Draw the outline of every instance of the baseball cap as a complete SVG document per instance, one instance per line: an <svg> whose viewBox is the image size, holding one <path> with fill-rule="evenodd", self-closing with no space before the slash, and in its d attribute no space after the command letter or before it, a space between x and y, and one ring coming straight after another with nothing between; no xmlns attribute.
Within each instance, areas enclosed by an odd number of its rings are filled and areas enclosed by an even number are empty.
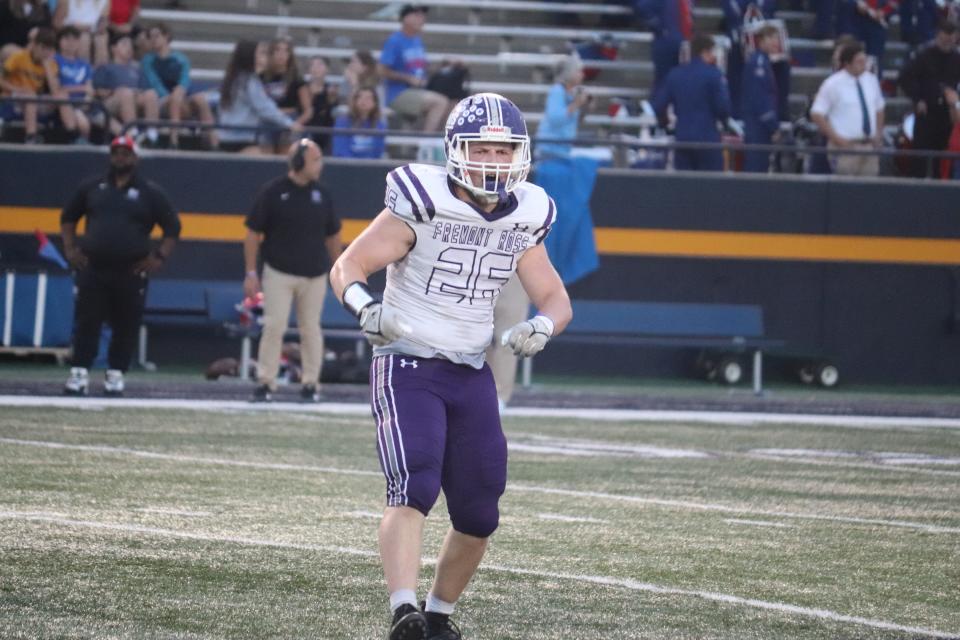
<svg viewBox="0 0 960 640"><path fill-rule="evenodd" d="M114 138L113 139L110 144L110 149L113 150L114 148L121 147L125 148L136 154L138 153L137 145L133 137L129 135L121 135Z"/></svg>
<svg viewBox="0 0 960 640"><path fill-rule="evenodd" d="M407 15L414 12L427 13L430 8L424 5L412 4L404 4L401 8L399 14L400 19L402 19Z"/></svg>

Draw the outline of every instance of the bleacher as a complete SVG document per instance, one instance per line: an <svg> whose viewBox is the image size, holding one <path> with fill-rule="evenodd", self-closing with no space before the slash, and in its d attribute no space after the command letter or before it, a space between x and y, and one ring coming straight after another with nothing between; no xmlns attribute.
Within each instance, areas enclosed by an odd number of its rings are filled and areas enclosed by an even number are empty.
<svg viewBox="0 0 960 640"><path fill-rule="evenodd" d="M653 75L650 52L651 33L634 29L609 27L604 21L625 13L624 7L590 2L554 3L531 0L477 0L466 4L455 0L433 0L423 36L431 62L458 57L470 66L473 91L497 91L513 99L533 123L538 121L557 60L569 51L570 43L609 34L621 45L616 61L587 61L587 65L601 70L597 78L586 84L596 98L591 115L581 129L582 133L602 135L613 128L637 127L644 119L615 120L606 115L612 101L634 101L648 97ZM383 0L245 0L241 3L227 0L187 0L188 10L165 10L163 0L145 0L142 13L142 20L162 20L174 27L175 47L191 56L194 78L214 85L221 77L234 44L238 38L266 39L279 35L292 37L301 61L311 55L324 55L332 60L332 74L336 76L354 49L370 49L376 56L385 38L397 28L396 12L401 3L390 3ZM812 62L814 66L793 66L790 101L792 117L802 116L823 79L830 73L831 42L806 39L814 14L801 11L781 11L777 16L788 24L794 56ZM720 35L722 13L715 0L704 0L694 12L698 30ZM892 33L884 62L884 79L893 80L907 50ZM909 108L909 100L895 96L887 101L887 123L897 123ZM560 25L557 15L575 12L581 26Z"/></svg>

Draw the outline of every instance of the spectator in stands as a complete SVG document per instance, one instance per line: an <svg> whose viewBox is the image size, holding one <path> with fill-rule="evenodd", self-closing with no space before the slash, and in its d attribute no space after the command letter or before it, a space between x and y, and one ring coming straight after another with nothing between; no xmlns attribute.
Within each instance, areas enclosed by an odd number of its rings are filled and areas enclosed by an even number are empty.
<svg viewBox="0 0 960 640"><path fill-rule="evenodd" d="M834 73L823 82L811 108L811 117L827 140L828 149L869 151L881 147L883 143L884 109L885 104L877 77L867 70L867 57L861 44L857 43L846 46L840 53L841 70ZM844 175L877 176L879 171L878 156L870 154L853 155L849 154L832 154L831 161L833 172Z"/></svg>
<svg viewBox="0 0 960 640"><path fill-rule="evenodd" d="M341 224L328 191L319 182L323 166L323 153L314 142L305 138L293 144L289 150L287 174L269 181L260 191L246 222L248 231L244 241L244 260L246 268L244 291L250 298L263 291L263 330L259 345L257 378L259 383L251 399L257 402L269 402L275 390L283 337L288 327L291 303L295 301L303 364L301 399L306 402L318 402L318 387L324 353L320 322L327 285L327 273L342 251ZM263 264L262 284L257 272L258 253L262 254Z"/></svg>
<svg viewBox="0 0 960 640"><path fill-rule="evenodd" d="M810 7L815 12L815 17L813 29L813 38L819 40L829 39L834 36L836 26L837 0L811 0Z"/></svg>
<svg viewBox="0 0 960 640"><path fill-rule="evenodd" d="M68 26L76 27L80 33L79 57L88 61L92 59L94 64L101 64L108 61L108 43L107 28L111 0L58 0L53 19L54 26L58 29Z"/></svg>
<svg viewBox="0 0 960 640"><path fill-rule="evenodd" d="M265 131L282 129L296 131L302 130L302 126L282 111L266 92L258 72L265 68L267 63L266 45L242 39L236 44L221 84L219 122L223 125L250 127L260 127ZM253 130L223 129L220 135L222 149L230 151L240 150L245 153L261 153L261 146L256 145L261 132Z"/></svg>
<svg viewBox="0 0 960 640"><path fill-rule="evenodd" d="M654 39L652 47L652 54L655 75L654 80L653 93L660 89L670 70L679 64L679 52L684 41L690 41L693 35L693 20L691 0L636 0L634 6L637 17L645 23L654 33Z"/></svg>
<svg viewBox="0 0 960 640"><path fill-rule="evenodd" d="M840 61L840 57L841 53L848 45L861 43L855 36L848 34L844 34L837 37L834 41L834 45L831 57L832 68L833 72L841 70L843 66Z"/></svg>
<svg viewBox="0 0 960 640"><path fill-rule="evenodd" d="M0 0L0 65L10 55L27 46L31 29L43 26L47 27L51 26L52 18L49 8L45 0Z"/></svg>
<svg viewBox="0 0 960 640"><path fill-rule="evenodd" d="M960 92L960 85L955 88L944 87L944 97L949 109L952 129L946 150L956 154L960 154ZM941 177L947 179L952 179L956 180L960 179L960 159L955 158L953 159L944 159L941 163Z"/></svg>
<svg viewBox="0 0 960 640"><path fill-rule="evenodd" d="M43 95L57 95L60 90L56 63L54 59L56 48L56 36L52 29L45 27L40 27L27 47L8 57L4 62L0 89L6 95L28 98ZM23 118L25 131L25 143L34 144L40 141L38 134L38 123L40 116L50 114L55 110L51 107L33 102L13 104L5 115Z"/></svg>
<svg viewBox="0 0 960 640"><path fill-rule="evenodd" d="M385 125L381 117L378 97L376 91L370 88L361 88L353 94L350 103L349 113L338 117L335 124L336 129L369 129L381 131L385 129ZM383 157L385 146L384 136L378 135L346 134L334 134L333 139L333 155L337 157L364 158L379 158Z"/></svg>
<svg viewBox="0 0 960 640"><path fill-rule="evenodd" d="M550 139L561 140L571 140L576 138L580 119L591 100L590 93L583 87L584 71L582 62L577 55L566 56L558 67L556 81L551 87L547 95L544 115L539 124L536 136L537 141L537 157L541 159L552 157L569 157L572 150L572 144L546 141Z"/></svg>
<svg viewBox="0 0 960 640"><path fill-rule="evenodd" d="M913 47L923 45L935 37L937 25L940 17L938 4L936 0L899 0L900 36L902 40Z"/></svg>
<svg viewBox="0 0 960 640"><path fill-rule="evenodd" d="M302 126L312 119L312 103L310 90L299 71L292 43L288 38L276 38L270 42L267 51L267 66L260 74L265 90L283 112ZM274 132L261 137L265 151L272 153L284 153L289 144L289 139L281 133Z"/></svg>
<svg viewBox="0 0 960 640"><path fill-rule="evenodd" d="M94 92L104 103L110 114L125 125L134 121L140 112L146 120L159 121L159 101L156 91L144 88L146 82L139 64L133 58L133 43L130 35L121 33L114 37L111 47L112 62L95 68L93 79ZM145 139L151 146L156 145L158 138L158 131L153 125L146 129ZM132 130L130 134L137 136L136 130Z"/></svg>
<svg viewBox="0 0 960 640"><path fill-rule="evenodd" d="M941 151L946 148L952 127L950 120L949 105L944 95L944 87L956 87L960 81L960 54L957 50L957 27L950 22L942 22L938 29L933 43L916 53L906 64L900 73L899 84L905 94L913 101L915 117L913 149ZM912 174L918 177L930 176L937 163L923 158L919 158L912 163Z"/></svg>
<svg viewBox="0 0 960 640"><path fill-rule="evenodd" d="M750 55L744 68L741 86L743 91L741 113L744 123L745 135L744 142L748 144L771 144L778 131L779 121L777 110L777 89L769 54L775 49L779 35L776 28L772 26L765 26L757 32L755 38L756 50ZM749 151L745 153L744 171L766 173L769 167L770 151Z"/></svg>
<svg viewBox="0 0 960 640"><path fill-rule="evenodd" d="M160 100L161 113L165 112L171 123L170 138L170 145L175 148L179 146L180 123L183 118L194 118L205 124L214 124L214 118L205 94L192 86L190 76L190 62L186 55L171 49L172 33L169 27L163 23L156 23L147 30L151 51L144 56L141 63L147 85L156 92ZM218 147L218 139L215 129L208 129L207 140L211 148Z"/></svg>
<svg viewBox="0 0 960 640"><path fill-rule="evenodd" d="M124 390L124 373L129 367L137 340L143 312L147 278L162 267L173 251L181 229L179 218L162 188L137 173L137 148L131 136L116 137L110 144L110 168L106 175L82 183L61 213L61 231L66 258L76 270L76 298L72 366L64 392L75 395L87 395L89 384L89 370L97 354L103 321L107 321L112 330L104 388L107 395L121 395ZM150 233L158 225L164 234L159 246L152 247ZM86 219L85 234L77 241L77 226L82 217Z"/></svg>
<svg viewBox="0 0 960 640"><path fill-rule="evenodd" d="M108 29L110 34L115 36L118 34L134 34L135 31L140 31L136 24L139 18L140 8L140 0L110 0L110 8L108 16Z"/></svg>
<svg viewBox="0 0 960 640"><path fill-rule="evenodd" d="M350 98L357 89L365 87L378 89L380 83L377 62L370 52L365 50L357 50L352 54L350 59L343 71L343 78L339 93L342 98L348 102Z"/></svg>
<svg viewBox="0 0 960 640"><path fill-rule="evenodd" d="M429 132L440 131L452 106L449 99L439 93L425 89L428 79L428 66L426 52L420 35L426 20L427 6L407 4L400 9L401 29L391 35L383 45L379 62L379 75L385 79L386 103L395 113L410 118L424 117L423 130Z"/></svg>
<svg viewBox="0 0 960 640"><path fill-rule="evenodd" d="M773 18L776 7L775 0L758 0L758 2L748 2L744 0L723 0L722 5L725 30L731 44L727 57L727 67L726 72L733 113L733 117L741 117L740 108L742 103L740 86L744 73L744 64L746 56L743 45L745 34L745 20L759 21Z"/></svg>
<svg viewBox="0 0 960 640"><path fill-rule="evenodd" d="M305 124L309 127L333 127L335 119L335 111L339 107L340 93L336 86L327 83L326 79L329 68L329 63L327 59L316 55L310 62L308 87L310 94L312 116ZM318 144L325 153L329 151L331 135L327 133L311 133L310 137Z"/></svg>
<svg viewBox="0 0 960 640"><path fill-rule="evenodd" d="M724 76L716 65L715 43L711 36L697 35L691 43L691 61L671 70L660 89L655 94L652 105L661 120L665 120L668 105L672 105L676 117L675 138L677 142L719 143L721 139L717 122L725 123L730 117L731 109L729 96ZM679 170L710 171L723 171L723 155L721 149L701 150L678 150L674 151L674 167Z"/></svg>
<svg viewBox="0 0 960 640"><path fill-rule="evenodd" d="M87 101L93 98L93 88L92 81L93 69L88 61L80 57L81 39L79 29L69 25L62 28L58 35L58 52L55 56L61 92L58 97L68 98L74 101ZM78 142L89 142L91 127L90 116L91 110L89 106L65 104L58 107L61 123L68 134Z"/></svg>
<svg viewBox="0 0 960 640"><path fill-rule="evenodd" d="M854 7L853 20L854 33L865 46L865 51L867 55L875 60L875 69L878 77L882 77L883 59L889 26L888 19L896 10L896 0L844 0L853 3Z"/></svg>

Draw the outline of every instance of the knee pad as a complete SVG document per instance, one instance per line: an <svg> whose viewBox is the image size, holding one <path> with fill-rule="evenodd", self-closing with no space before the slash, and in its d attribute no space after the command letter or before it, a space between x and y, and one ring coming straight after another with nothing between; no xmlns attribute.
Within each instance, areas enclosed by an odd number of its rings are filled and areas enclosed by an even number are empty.
<svg viewBox="0 0 960 640"><path fill-rule="evenodd" d="M496 499L492 502L484 505L472 504L457 508L448 504L452 527L460 533L479 538L486 538L492 535L499 525L499 511Z"/></svg>

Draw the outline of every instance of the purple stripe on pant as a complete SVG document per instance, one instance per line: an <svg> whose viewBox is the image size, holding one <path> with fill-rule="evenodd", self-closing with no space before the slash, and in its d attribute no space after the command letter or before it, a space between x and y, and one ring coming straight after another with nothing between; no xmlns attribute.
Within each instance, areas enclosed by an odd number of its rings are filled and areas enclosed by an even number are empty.
<svg viewBox="0 0 960 640"><path fill-rule="evenodd" d="M498 501L505 488L507 472L507 446L500 422L495 386L489 367L478 370L441 359L425 359L399 355L376 356L371 366L371 406L377 423L379 460L387 482L387 505L392 506L410 506L428 515L442 489L445 495L452 524L457 531L478 537L488 537L496 528L499 520Z"/></svg>

